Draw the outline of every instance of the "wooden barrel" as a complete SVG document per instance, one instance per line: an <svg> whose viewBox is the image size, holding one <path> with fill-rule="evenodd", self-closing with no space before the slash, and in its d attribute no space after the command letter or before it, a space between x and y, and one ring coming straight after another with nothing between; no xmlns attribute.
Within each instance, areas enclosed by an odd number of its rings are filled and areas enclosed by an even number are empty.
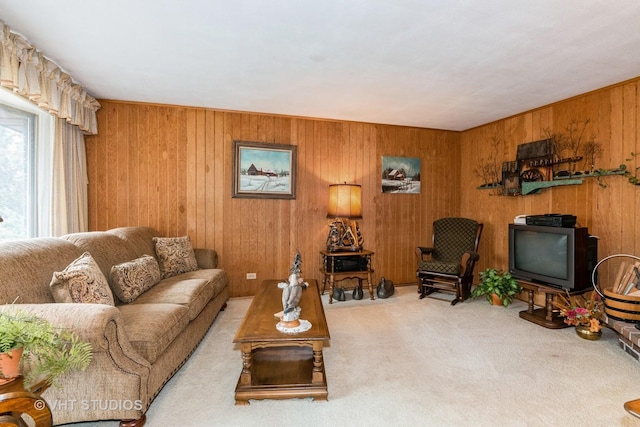
<svg viewBox="0 0 640 427"><path fill-rule="evenodd" d="M640 323L640 297L629 296L616 293L613 292L612 287L603 289L604 297L604 310L606 315L610 318L626 322Z"/></svg>

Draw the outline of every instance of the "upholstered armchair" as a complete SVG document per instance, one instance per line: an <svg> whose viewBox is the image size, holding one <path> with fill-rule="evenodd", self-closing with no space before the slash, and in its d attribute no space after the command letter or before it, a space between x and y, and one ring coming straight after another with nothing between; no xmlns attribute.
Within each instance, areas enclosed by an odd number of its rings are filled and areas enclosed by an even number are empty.
<svg viewBox="0 0 640 427"><path fill-rule="evenodd" d="M479 257L477 251L483 227L483 224L471 219L463 218L449 217L435 220L433 226L432 247L417 247L416 252L418 259L417 275L418 289L421 299L435 291L456 293L451 303L453 305L468 298L470 294L475 264Z"/></svg>

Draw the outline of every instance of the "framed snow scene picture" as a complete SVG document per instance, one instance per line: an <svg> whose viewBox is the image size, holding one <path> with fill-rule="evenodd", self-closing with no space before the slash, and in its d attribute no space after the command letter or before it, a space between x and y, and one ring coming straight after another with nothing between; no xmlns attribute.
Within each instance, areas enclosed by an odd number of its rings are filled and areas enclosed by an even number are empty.
<svg viewBox="0 0 640 427"><path fill-rule="evenodd" d="M420 194L421 188L420 176L421 174L421 163L420 158L397 157L387 156L382 156L382 176L381 187L383 193L393 193L416 194Z"/></svg>
<svg viewBox="0 0 640 427"><path fill-rule="evenodd" d="M292 145L264 143L241 141L233 141L233 155L232 198L258 198L295 199L296 159L296 153L297 147Z"/></svg>

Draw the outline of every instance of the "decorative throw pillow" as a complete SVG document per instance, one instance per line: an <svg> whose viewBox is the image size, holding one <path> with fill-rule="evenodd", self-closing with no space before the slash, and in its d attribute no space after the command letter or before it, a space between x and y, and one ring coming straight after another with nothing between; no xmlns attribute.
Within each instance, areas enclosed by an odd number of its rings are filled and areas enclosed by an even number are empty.
<svg viewBox="0 0 640 427"><path fill-rule="evenodd" d="M113 287L113 291L120 300L127 303L134 301L137 297L160 281L161 277L159 267L157 261L151 256L146 254L138 258L131 261L112 266L110 273L110 277Z"/></svg>
<svg viewBox="0 0 640 427"><path fill-rule="evenodd" d="M55 301L59 303L89 303L114 305L114 299L106 278L89 252L85 252L70 264L61 272L54 272L50 286Z"/></svg>
<svg viewBox="0 0 640 427"><path fill-rule="evenodd" d="M161 274L163 279L187 272L197 270L198 268L195 256L189 236L183 237L154 237L155 248Z"/></svg>

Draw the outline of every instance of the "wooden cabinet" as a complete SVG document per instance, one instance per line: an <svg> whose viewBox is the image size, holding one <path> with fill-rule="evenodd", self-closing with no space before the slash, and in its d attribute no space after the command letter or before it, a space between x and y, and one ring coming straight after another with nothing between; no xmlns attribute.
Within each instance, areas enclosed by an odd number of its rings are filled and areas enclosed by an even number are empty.
<svg viewBox="0 0 640 427"><path fill-rule="evenodd" d="M358 279L359 286L362 286L362 280L367 280L371 300L374 300L373 282L372 275L374 271L372 267L372 259L374 252L368 250L364 250L356 252L329 252L324 250L320 252L322 257L322 266L321 271L323 275L322 294L325 290L328 282L329 288L329 303L332 304L333 300L335 282L347 279Z"/></svg>

